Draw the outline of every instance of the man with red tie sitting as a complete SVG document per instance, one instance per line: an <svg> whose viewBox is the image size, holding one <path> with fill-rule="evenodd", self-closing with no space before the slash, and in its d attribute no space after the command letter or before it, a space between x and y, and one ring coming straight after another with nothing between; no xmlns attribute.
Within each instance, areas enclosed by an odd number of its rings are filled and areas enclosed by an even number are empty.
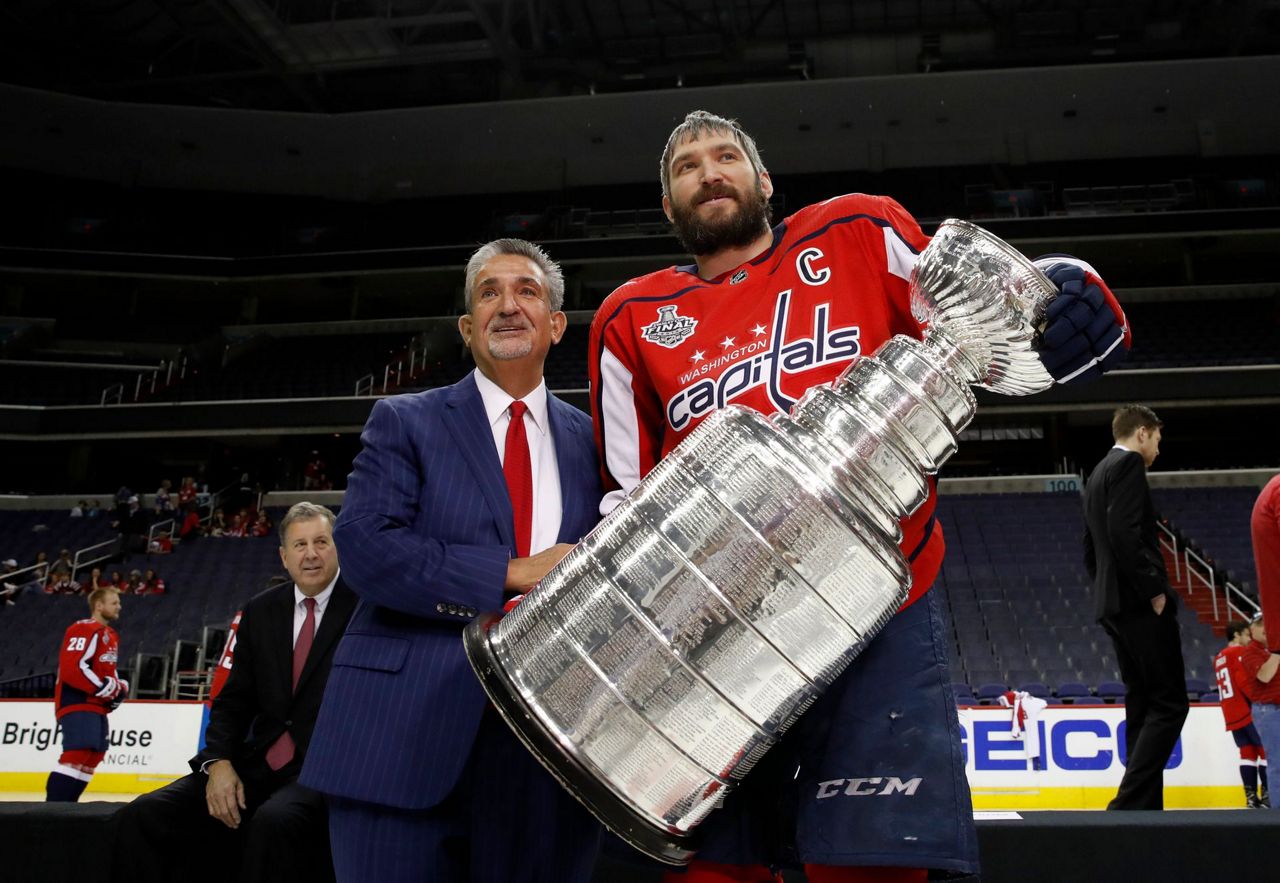
<svg viewBox="0 0 1280 883"><path fill-rule="evenodd" d="M333 879L323 797L297 783L328 677L334 650L354 610L357 598L342 582L332 532L335 515L327 508L306 502L294 505L280 522L281 558L293 582L265 591L246 603L238 628L235 661L225 685L212 705L203 749L191 762L193 773L155 792L141 796L122 810L115 860L116 880L143 883L173 880L305 881L312 883Z"/></svg>

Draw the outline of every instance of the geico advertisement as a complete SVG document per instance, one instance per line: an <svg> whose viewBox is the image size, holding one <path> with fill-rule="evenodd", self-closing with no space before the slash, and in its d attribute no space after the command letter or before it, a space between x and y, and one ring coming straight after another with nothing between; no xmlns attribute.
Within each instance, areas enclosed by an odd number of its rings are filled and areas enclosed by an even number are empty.
<svg viewBox="0 0 1280 883"><path fill-rule="evenodd" d="M108 750L97 771L101 773L184 775L190 771L187 761L197 752L205 708L200 702L127 701L108 716L110 732ZM53 769L61 752L61 729L57 724L52 700L0 700L0 773L46 773Z"/></svg>
<svg viewBox="0 0 1280 883"><path fill-rule="evenodd" d="M1033 769L1028 757L1028 739L1013 736L1011 709L994 707L961 707L959 711L969 781L974 789L1032 783L1042 786L1115 788L1123 775L1126 758L1126 727L1124 706L1048 706L1034 721L1026 721L1026 728L1036 727L1041 769ZM1238 751L1230 734L1225 730L1223 717L1217 705L1193 705L1167 765L1164 778L1166 786L1239 786Z"/></svg>

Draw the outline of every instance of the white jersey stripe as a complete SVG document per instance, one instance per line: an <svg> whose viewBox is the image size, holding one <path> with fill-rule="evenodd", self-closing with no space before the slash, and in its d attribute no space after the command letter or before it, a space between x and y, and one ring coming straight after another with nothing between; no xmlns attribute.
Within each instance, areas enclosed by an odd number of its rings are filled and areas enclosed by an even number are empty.
<svg viewBox="0 0 1280 883"><path fill-rule="evenodd" d="M78 661L78 667L81 673L91 684L100 689L104 686L104 681L92 668L93 657L96 653L99 633L95 632L87 644L87 648Z"/></svg>
<svg viewBox="0 0 1280 883"><path fill-rule="evenodd" d="M640 429L635 407L632 383L633 375L607 347L602 348L600 364L600 404L604 425L609 428L604 437L606 468L621 488L608 492L600 503L601 514L609 514L641 480L639 449Z"/></svg>
<svg viewBox="0 0 1280 883"><path fill-rule="evenodd" d="M909 282L911 278L912 271L918 257L899 236L892 226L884 226L883 231L886 250L887 268L890 273Z"/></svg>

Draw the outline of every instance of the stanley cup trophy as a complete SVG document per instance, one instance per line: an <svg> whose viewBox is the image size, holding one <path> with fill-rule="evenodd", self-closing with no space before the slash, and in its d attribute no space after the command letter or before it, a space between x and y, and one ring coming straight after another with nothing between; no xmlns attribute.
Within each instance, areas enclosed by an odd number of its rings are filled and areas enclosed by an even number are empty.
<svg viewBox="0 0 1280 883"><path fill-rule="evenodd" d="M916 264L911 286L912 313L929 327L924 342L900 335L849 366L835 383L809 390L788 415L767 417L746 408L727 406L704 421L504 619L493 615L474 620L465 633L467 654L494 705L531 751L601 822L642 852L670 864L686 864L697 849L696 827L848 666L907 597L911 572L900 549L900 520L926 501L927 480L955 450L957 436L975 414L971 383L1006 394L1031 394L1053 383L1032 347L1034 333L1057 289L1032 264L1005 243L971 224L946 221Z"/></svg>

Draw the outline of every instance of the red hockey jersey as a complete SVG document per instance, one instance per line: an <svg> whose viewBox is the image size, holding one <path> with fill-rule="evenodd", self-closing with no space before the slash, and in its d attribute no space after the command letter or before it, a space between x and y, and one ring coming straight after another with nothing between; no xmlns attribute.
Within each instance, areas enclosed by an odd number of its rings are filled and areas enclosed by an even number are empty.
<svg viewBox="0 0 1280 883"><path fill-rule="evenodd" d="M90 618L76 621L65 631L59 656L58 680L55 691L56 716L60 718L67 713L84 711L102 714L108 713L113 700L126 689L117 676L118 638L115 630Z"/></svg>
<svg viewBox="0 0 1280 883"><path fill-rule="evenodd" d="M774 242L763 254L711 280L700 279L695 266L668 268L628 282L609 295L593 320L589 348L592 413L607 494L601 508L607 514L670 451L710 413L732 402L764 413L787 412L808 388L833 381L856 357L871 354L896 333L920 339L923 330L910 311L909 281L916 258L929 241L913 218L890 198L856 194L837 197L800 210L774 229ZM903 551L912 561L913 583L909 604L932 584L944 554L942 531L933 518L937 494L931 493L927 502L903 523Z"/></svg>
<svg viewBox="0 0 1280 883"><path fill-rule="evenodd" d="M237 639L238 628L242 615L242 611L237 611L229 627L227 638L221 655L212 676L209 698L210 701L216 699L226 683L234 663L234 656Z"/></svg>
<svg viewBox="0 0 1280 883"><path fill-rule="evenodd" d="M1241 657L1244 651L1244 646L1230 644L1217 654L1213 660L1220 698L1220 705L1224 718L1226 729L1232 731L1242 728L1252 722L1250 700L1244 688L1248 682L1241 667Z"/></svg>

